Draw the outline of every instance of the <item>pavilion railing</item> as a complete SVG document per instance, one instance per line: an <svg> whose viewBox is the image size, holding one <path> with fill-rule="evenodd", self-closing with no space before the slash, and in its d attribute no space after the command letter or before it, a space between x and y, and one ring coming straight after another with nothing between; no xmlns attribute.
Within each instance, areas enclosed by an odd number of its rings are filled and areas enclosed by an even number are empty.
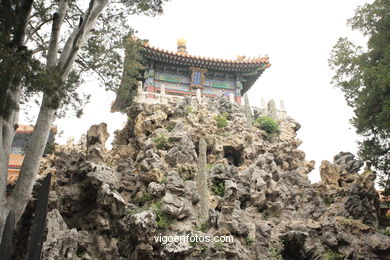
<svg viewBox="0 0 390 260"><path fill-rule="evenodd" d="M182 100L185 96L172 95L166 94L165 85L161 85L160 89L160 93L144 91L141 80L138 84L138 91L136 101L140 103L159 104L166 104L170 101L176 102ZM266 103L264 99L261 99L260 107L251 106L247 103L246 105L250 106L251 111L256 111L260 114L270 116L278 120L284 120L287 118L287 114L285 108L283 100L281 100L279 104L279 108L276 106L275 101L271 99ZM197 101L201 103L201 102L206 101L207 97L202 97L200 89L197 89L196 94ZM235 101L234 96L232 93L229 97L230 100L233 104Z"/></svg>

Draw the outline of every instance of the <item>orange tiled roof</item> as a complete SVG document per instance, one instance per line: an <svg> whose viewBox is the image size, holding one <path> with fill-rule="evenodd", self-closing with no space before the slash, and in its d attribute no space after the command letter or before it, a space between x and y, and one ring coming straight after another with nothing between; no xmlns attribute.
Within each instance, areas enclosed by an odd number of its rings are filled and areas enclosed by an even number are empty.
<svg viewBox="0 0 390 260"><path fill-rule="evenodd" d="M20 169L8 169L7 185L8 184L12 184L16 183L17 180L19 175Z"/></svg>
<svg viewBox="0 0 390 260"><path fill-rule="evenodd" d="M8 166L11 167L20 167L22 165L24 157L24 154L10 154L9 157L9 161Z"/></svg>
<svg viewBox="0 0 390 260"><path fill-rule="evenodd" d="M148 43L143 44L145 47L158 52L162 53L184 57L192 59L222 63L244 64L267 64L267 68L268 67L270 66L269 61L269 57L267 56L243 60L234 60L215 58L192 55L184 52L175 52L167 50L152 46Z"/></svg>
<svg viewBox="0 0 390 260"><path fill-rule="evenodd" d="M34 128L34 126L30 125L18 125L18 127L16 131L16 133L29 133L33 132ZM57 129L57 126L52 126L50 130L51 132L56 133Z"/></svg>
<svg viewBox="0 0 390 260"><path fill-rule="evenodd" d="M33 126L29 125L19 125L16 131L18 133L28 133L33 132L34 128Z"/></svg>
<svg viewBox="0 0 390 260"><path fill-rule="evenodd" d="M14 184L16 181L18 177L20 170L20 168L23 162L24 158L24 154L10 154L9 156L8 171L7 184ZM16 131L16 133L32 133L34 129L34 126L28 125L19 125ZM50 131L54 134L57 130L56 126L52 126Z"/></svg>

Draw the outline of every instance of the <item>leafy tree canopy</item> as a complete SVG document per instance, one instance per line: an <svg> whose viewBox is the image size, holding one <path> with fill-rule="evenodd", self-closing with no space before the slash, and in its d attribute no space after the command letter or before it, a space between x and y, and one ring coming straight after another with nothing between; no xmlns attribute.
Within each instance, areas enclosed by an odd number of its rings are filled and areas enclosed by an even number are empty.
<svg viewBox="0 0 390 260"><path fill-rule="evenodd" d="M9 97L8 93L13 91L14 85L8 76L15 76L15 69L19 72L19 79L14 80L22 83L22 102L28 101L38 93L47 92L55 92L58 97L52 106L56 108L65 108L56 115L63 113L69 106L74 108L76 115L82 115L79 109L88 97L79 95L76 89L83 79L89 77L93 74L97 76L101 83L108 90L116 91L119 86L123 68L123 43L133 38L127 36L134 33L129 16L142 14L154 16L162 13L162 5L166 0L111 0L100 16L87 44L80 50L70 75L66 82L60 82L56 70L48 71L44 65L50 39L51 28L54 14L58 8L59 0L50 1L44 0L2 0L0 4L0 82L2 86L0 90L0 117L7 118L9 112L17 106ZM60 47L58 51L60 54L67 38L74 28L79 26L82 21L83 13L87 8L90 1L70 0L64 23L61 29ZM26 39L21 43L17 43L15 38L16 30L25 18L27 21ZM32 8L30 17L23 16L23 2L32 1ZM23 49L17 51L13 50L13 45L20 49L21 44Z"/></svg>
<svg viewBox="0 0 390 260"><path fill-rule="evenodd" d="M123 44L125 52L122 79L119 87L116 91L116 99L112 107L112 111L119 111L123 112L132 104L133 100L137 93L138 81L142 79L142 72L146 69L141 55L140 53L140 49L145 42L145 41L139 39L131 38L130 36L124 39Z"/></svg>
<svg viewBox="0 0 390 260"><path fill-rule="evenodd" d="M347 102L354 110L354 116L351 121L357 130L357 133L363 136L363 141L359 143L359 156L365 160L370 161L375 168L381 173L380 184L385 187L390 191L389 169L390 153L390 37L390 1L386 0L376 0L371 3L358 7L353 18L349 19L348 22L352 29L360 31L368 39L366 47L357 46L346 38L340 38L332 50L329 62L330 67L335 70L335 74L332 80L333 84L342 90L345 96Z"/></svg>

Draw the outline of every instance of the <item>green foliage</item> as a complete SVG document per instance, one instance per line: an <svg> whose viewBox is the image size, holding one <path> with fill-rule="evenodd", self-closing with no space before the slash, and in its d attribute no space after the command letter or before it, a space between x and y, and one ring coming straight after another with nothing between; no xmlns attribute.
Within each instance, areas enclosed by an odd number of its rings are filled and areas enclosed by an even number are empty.
<svg viewBox="0 0 390 260"><path fill-rule="evenodd" d="M143 196L135 197L134 202L140 206L142 207L144 205L148 202L153 200L153 196L152 198L151 194L145 192L141 195Z"/></svg>
<svg viewBox="0 0 390 260"><path fill-rule="evenodd" d="M387 236L390 236L390 229L383 229L385 230L380 230L380 234L381 233Z"/></svg>
<svg viewBox="0 0 390 260"><path fill-rule="evenodd" d="M367 225L363 223L359 220L354 219L351 217L347 218L341 217L339 217L338 220L343 226L352 228L353 229L357 229L365 231L367 230L371 230L373 229L372 227Z"/></svg>
<svg viewBox="0 0 390 260"><path fill-rule="evenodd" d="M128 37L124 40L125 56L121 83L119 87L116 92L117 96L115 101L113 105L113 109L124 112L124 110L132 104L133 98L137 95L137 91L138 81L142 79L141 71L145 69L144 65L142 63L142 57L140 53L140 50L144 42L144 41Z"/></svg>
<svg viewBox="0 0 390 260"><path fill-rule="evenodd" d="M188 114L192 112L193 112L193 107L191 106L187 106L185 109L186 113Z"/></svg>
<svg viewBox="0 0 390 260"><path fill-rule="evenodd" d="M334 200L333 199L328 197L323 197L325 198L322 198L324 204L328 209L334 202Z"/></svg>
<svg viewBox="0 0 390 260"><path fill-rule="evenodd" d="M213 164L207 164L206 167L209 171L210 170L213 168Z"/></svg>
<svg viewBox="0 0 390 260"><path fill-rule="evenodd" d="M168 143L169 145L169 140L167 136L163 134L159 134L156 138L153 139L155 140L153 140L156 145L158 149L167 149L169 148Z"/></svg>
<svg viewBox="0 0 390 260"><path fill-rule="evenodd" d="M52 15L58 11L58 1L34 0L20 4L15 1L0 1L0 86L0 117L7 118L12 110L16 108L21 101L25 104L29 101L40 103L37 93L45 93L52 99L46 104L55 109L60 108L56 116L63 116L68 108L74 109L76 116L82 115L82 107L90 97L78 94L77 88L84 78L89 80L92 74L108 89L117 91L120 81L123 61L122 57L123 47L123 37L132 32L129 16L136 14L153 15L162 13L162 5L165 0L109 1L99 17L86 44L78 50L77 57L71 69L71 75L63 82L61 76L63 72L61 66L51 69L46 68L45 63L52 24ZM76 0L69 2L69 7L65 15L65 21L62 25L58 49L59 57L63 52L64 45L72 31L81 27L80 21L87 22L80 19L87 10L89 1ZM22 93L20 99L11 95L21 86ZM27 10L31 10L30 14Z"/></svg>
<svg viewBox="0 0 390 260"><path fill-rule="evenodd" d="M222 115L217 115L213 116L213 119L216 121L218 129L219 128L223 128L227 126L228 124L228 115L225 111Z"/></svg>
<svg viewBox="0 0 390 260"><path fill-rule="evenodd" d="M195 227L194 230L198 231L202 231L202 232L206 231L210 228L209 223L210 222L204 222L200 224L200 226Z"/></svg>
<svg viewBox="0 0 390 260"><path fill-rule="evenodd" d="M197 242L195 241L190 241L189 244L192 248L195 248L197 244Z"/></svg>
<svg viewBox="0 0 390 260"><path fill-rule="evenodd" d="M248 237L246 237L244 241L244 245L248 247L252 245L254 241L252 238Z"/></svg>
<svg viewBox="0 0 390 260"><path fill-rule="evenodd" d="M222 197L224 196L225 188L225 182L222 180L217 180L219 181L214 181L211 187L211 190L214 195L217 195Z"/></svg>
<svg viewBox="0 0 390 260"><path fill-rule="evenodd" d="M76 253L77 257L83 259L83 258L86 254L87 253L86 250L80 250L78 249Z"/></svg>
<svg viewBox="0 0 390 260"><path fill-rule="evenodd" d="M253 124L257 127L263 130L270 136L276 135L279 134L280 130L279 125L272 117L267 116L263 116L254 120Z"/></svg>
<svg viewBox="0 0 390 260"><path fill-rule="evenodd" d="M356 128L357 133L363 136L363 140L359 145L359 156L366 161L371 161L372 165L383 174L379 184L387 190L390 190L390 181L389 176L390 168L389 164L390 158L390 46L390 1L386 0L376 0L371 3L359 7L356 11L354 17L348 20L348 24L355 30L359 31L368 38L366 49L356 45L346 38L340 38L332 50L329 62L330 67L335 70L335 74L332 79L332 83L337 87L341 89L349 106L354 109L354 116L351 121Z"/></svg>
<svg viewBox="0 0 390 260"><path fill-rule="evenodd" d="M150 208L156 214L157 226L160 228L167 228L171 226L172 224L171 218L165 213L161 211L161 202L160 201L153 203Z"/></svg>
<svg viewBox="0 0 390 260"><path fill-rule="evenodd" d="M216 242L215 241L214 246L218 251L218 249L221 250L224 248L224 243L222 242Z"/></svg>
<svg viewBox="0 0 390 260"><path fill-rule="evenodd" d="M274 260L283 260L283 258L281 254L280 253L276 248L271 247L270 249L269 247L269 252L271 256L272 256Z"/></svg>
<svg viewBox="0 0 390 260"><path fill-rule="evenodd" d="M171 132L174 128L176 125L176 123L172 122L171 124L170 122L166 128L168 131L169 132Z"/></svg>
<svg viewBox="0 0 390 260"><path fill-rule="evenodd" d="M343 255L332 250L329 249L325 251L322 257L322 260L334 260L343 259Z"/></svg>

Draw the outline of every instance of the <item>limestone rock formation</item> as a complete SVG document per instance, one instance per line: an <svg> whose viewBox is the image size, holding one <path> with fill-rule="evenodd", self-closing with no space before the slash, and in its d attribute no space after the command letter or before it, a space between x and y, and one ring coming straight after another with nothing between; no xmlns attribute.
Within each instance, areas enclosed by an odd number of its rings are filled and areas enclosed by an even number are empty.
<svg viewBox="0 0 390 260"><path fill-rule="evenodd" d="M102 123L100 124L91 126L89 130L88 129L86 139L87 153L87 159L96 163L100 163L103 162L103 155L106 151L105 145L106 141L109 136L108 132L107 131L107 125L106 123Z"/></svg>
<svg viewBox="0 0 390 260"><path fill-rule="evenodd" d="M390 238L378 231L384 228L380 223L378 198L374 185L375 174L371 171L359 172L362 163L349 153L338 153L332 163L323 160L320 169L322 181L313 185L306 177L314 167L314 161L306 161L304 152L297 148L302 142L295 137L300 125L290 117L278 122L281 130L279 135L269 139L264 131L248 123L244 106L233 104L225 97L201 103L188 97L176 103L160 104L135 104L127 110L129 120L123 130L116 131L112 151L104 151L104 144L108 136L104 124L93 126L88 132L86 140L75 145L73 141L65 146L57 147L56 153L45 160L41 173L53 172L53 184L50 192L49 213L46 226L48 231L43 251L43 259L278 259L387 259L390 253ZM169 242L156 239L171 236L222 236L233 237L233 242L194 242L182 240ZM214 115L228 113L228 123L226 127L218 127ZM198 173L207 177L201 185L198 179ZM205 204L208 208L208 214L201 214ZM255 118L261 111L253 110Z"/></svg>
<svg viewBox="0 0 390 260"><path fill-rule="evenodd" d="M326 184L334 187L338 187L339 185L340 174L340 170L337 166L332 164L328 161L325 160L321 162L320 171L321 181Z"/></svg>

